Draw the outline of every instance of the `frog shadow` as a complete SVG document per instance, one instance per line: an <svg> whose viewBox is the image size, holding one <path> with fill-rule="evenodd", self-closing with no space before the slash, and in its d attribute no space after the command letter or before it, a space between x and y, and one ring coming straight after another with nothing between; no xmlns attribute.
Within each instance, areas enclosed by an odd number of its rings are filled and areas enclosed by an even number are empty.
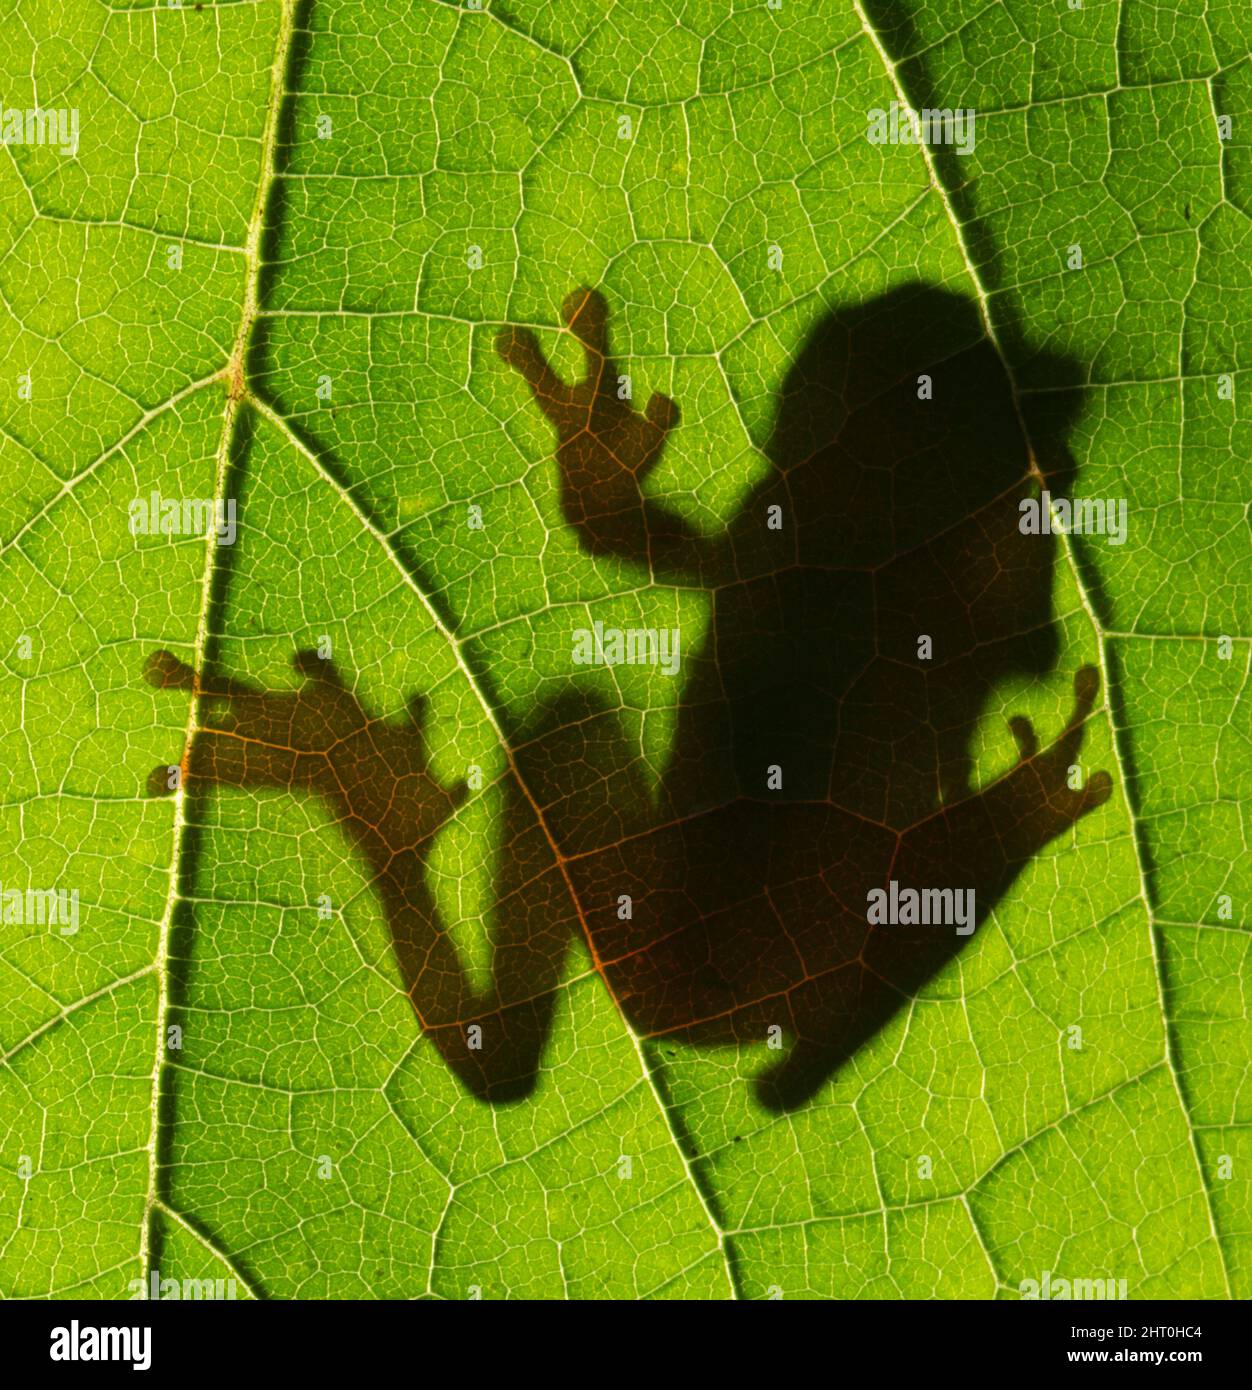
<svg viewBox="0 0 1252 1390"><path fill-rule="evenodd" d="M470 1093L497 1104L529 1096L543 1071L570 943L579 934L618 1007L638 1035L659 1044L764 1045L767 1064L753 1082L760 1102L778 1112L803 1104L970 942L1028 860L1110 796L1106 774L1072 777L1099 683L1090 667L1077 673L1071 718L1046 746L1021 716L1011 719L1017 759L974 786L974 737L996 687L1049 674L1060 651L1051 605L1056 538L1022 532L1020 504L1046 486L1065 493L1074 471L1063 443L1079 399L1075 388L1051 390L1030 402L1031 457L1010 379L968 300L920 283L823 315L787 371L764 452L765 474L721 536L703 531L643 486L682 408L656 395L642 413L618 399L604 296L581 289L565 302L566 325L585 348L586 380L568 388L552 372L532 335L505 331L498 346L555 427L562 514L587 554L657 583L707 595L708 625L681 648L667 713L674 723L667 764L656 775L640 759L640 713L609 703L577 672L533 714L518 713L480 676L510 746L497 837L489 983L474 985L438 912L427 863L437 836L469 799L469 786L444 787L429 770L426 703L416 696L399 722L372 715L334 662L298 652L296 688L270 692L156 651L145 667L151 685L191 692L200 704L199 728L181 767L154 769L148 791L264 786L322 799L363 859L388 925L395 966L423 1031ZM891 886L932 891L943 921L870 922L871 895ZM1072 383L1077 372L1056 358L1053 374Z"/></svg>

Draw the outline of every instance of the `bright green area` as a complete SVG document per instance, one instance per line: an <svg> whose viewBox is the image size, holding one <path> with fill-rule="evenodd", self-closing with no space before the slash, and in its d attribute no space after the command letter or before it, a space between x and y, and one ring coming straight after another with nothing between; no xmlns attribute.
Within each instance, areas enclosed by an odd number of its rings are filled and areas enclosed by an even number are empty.
<svg viewBox="0 0 1252 1390"><path fill-rule="evenodd" d="M1252 578L1246 461L1252 449L1252 70L1239 4L868 4L839 0L511 3L501 14L409 0L317 0L299 7L273 188L260 189L281 0L181 8L40 0L0 37L4 103L80 109L80 150L11 146L0 161L0 750L0 887L69 885L81 891L80 932L3 922L0 937L0 1293L123 1296L147 1268L276 1296L1011 1297L1027 1277L1126 1278L1131 1297L1252 1295L1252 1088L1249 1069ZM448 786L479 765L485 786L439 838L431 886L468 963L485 971L507 757L499 739L569 678L568 630L591 620L701 629L708 599L646 582L635 566L588 560L558 513L551 431L492 347L502 322L532 324L569 377L578 365L556 315L574 285L601 285L615 310L614 345L641 401L656 389L682 403L682 421L650 486L709 532L729 521L761 470L774 392L819 314L919 278L983 300L1030 420L1051 401L1044 351L1079 362L1089 389L1070 439L1082 495L1128 499L1127 544L1074 539L1055 578L1062 661L1048 681L998 692L983 721L980 776L1012 762L1005 717L1026 712L1047 735L1064 722L1075 668L1100 661L1112 697L1082 756L1114 774L1115 798L1029 866L971 947L805 1108L779 1119L751 1100L761 1054L651 1046L632 1037L581 951L572 955L537 1095L496 1111L466 1096L416 1028L363 867L320 805L272 792L214 794L187 864L179 801L146 798L148 770L180 756L189 699L142 683L143 660L160 646L194 659L210 612L221 666L271 688L292 687L291 653L326 636L369 707L396 716L414 691L429 695L433 769ZM275 416L245 410L227 476L242 524L216 608L202 539L130 536L131 498L212 496L228 417L223 374L252 286L260 296L248 374ZM975 153L927 161L916 147L868 144L865 112L898 100L978 111ZM659 673L587 671L587 689L622 708L654 773L664 766L676 692ZM268 211L262 274L244 252L259 192Z"/></svg>

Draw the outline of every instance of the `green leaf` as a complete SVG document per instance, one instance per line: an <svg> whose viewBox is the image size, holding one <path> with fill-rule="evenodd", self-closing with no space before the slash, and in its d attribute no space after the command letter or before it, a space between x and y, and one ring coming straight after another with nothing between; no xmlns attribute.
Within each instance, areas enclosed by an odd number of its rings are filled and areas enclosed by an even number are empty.
<svg viewBox="0 0 1252 1390"><path fill-rule="evenodd" d="M24 126L1 164L0 753L0 1293L128 1298L137 1279L220 1280L240 1297L1017 1298L1032 1279L1125 1279L1128 1297L1247 1297L1252 1290L1252 1095L1248 1083L1252 590L1248 505L1252 64L1235 5L895 3L433 3L288 0L155 7L38 0L0 42L5 109L78 112L77 147ZM865 931L867 885L977 888L974 932ZM1126 502L1126 534L1023 535L1018 502L1050 495ZM868 140L871 113L893 105L975 112L973 149ZM576 664L570 636L596 627L681 633L680 663ZM237 535L182 524L182 500L232 500ZM49 921L43 889L77 895L71 917ZM162 499L181 504L177 531L147 525Z"/></svg>

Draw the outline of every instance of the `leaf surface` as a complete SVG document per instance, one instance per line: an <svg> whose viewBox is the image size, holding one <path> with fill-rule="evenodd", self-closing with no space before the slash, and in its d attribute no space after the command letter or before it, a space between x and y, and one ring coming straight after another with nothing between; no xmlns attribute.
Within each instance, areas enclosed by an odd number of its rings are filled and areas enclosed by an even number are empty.
<svg viewBox="0 0 1252 1390"><path fill-rule="evenodd" d="M7 1295L126 1297L135 1278L235 1279L241 1297L1013 1297L1028 1278L1126 1278L1131 1297L1246 1297L1252 1288L1248 1054L1249 527L1247 505L1249 85L1246 22L1237 7L836 4L487 4L270 0L166 8L31 4L0 44L7 102L80 109L79 152L11 144L0 166L4 358L33 388L0 402L0 710L7 788L0 806L0 886L77 888L79 931L5 919L0 956L0 1287ZM555 429L500 346L502 332L529 332L566 384L587 368L560 306L581 285L604 295L611 355L640 413L655 394L677 405L643 487L690 543L739 535L780 462L780 403L823 322L854 345L837 393L887 438L899 411L875 413L873 380L896 384L936 361L939 385L987 404L960 414L981 465L1037 482L1075 465L1074 495L1127 499L1128 537L1055 536L1041 621L1007 598L1001 644L1047 629L1047 664L989 666L968 718L970 791L1004 785L1018 755L1008 720L1029 718L1045 750L1062 737L1084 666L1101 678L1080 754L1084 780L1107 771L1113 793L1026 858L962 950L911 989L800 1104L765 1103L772 990L756 975L750 1009L693 1038L691 995L646 1027L606 952L621 884L695 892L642 834L674 815L723 878L754 864L761 838L703 840L680 774L710 639L725 636L729 570L690 575L607 542L597 554L570 520ZM817 539L874 574L886 527L931 523L954 492L925 456L908 503L839 498L840 522L795 502ZM504 996L539 1066L507 1095L483 1099L459 1037ZM682 631L686 675L635 665L571 668L570 629L596 624ZM868 142L866 113L894 102L977 111L973 153ZM151 496L236 499L238 538L131 534L128 508ZM231 718L252 722L254 748L315 739L340 716L371 744L352 765L230 761ZM867 824L925 819L900 801L952 798L867 750L865 786L833 797ZM385 868L386 812L358 814L398 772L425 820L417 864ZM294 654L328 651L345 693L313 696ZM453 963L410 999L421 951ZM800 938L806 909L780 897L781 938ZM177 763L190 775L167 797L148 778ZM225 680L266 700L231 705Z"/></svg>

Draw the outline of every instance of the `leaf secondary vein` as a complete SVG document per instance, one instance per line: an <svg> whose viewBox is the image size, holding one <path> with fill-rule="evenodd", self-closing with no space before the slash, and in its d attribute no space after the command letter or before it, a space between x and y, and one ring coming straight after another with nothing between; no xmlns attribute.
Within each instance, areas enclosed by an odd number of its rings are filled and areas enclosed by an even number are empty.
<svg viewBox="0 0 1252 1390"><path fill-rule="evenodd" d="M286 91L285 80L292 52L296 0L282 0L271 73L271 83L262 138L259 178L245 246L246 272L240 322L231 356L223 372L227 387L216 463L215 496L224 497L230 471L230 454L245 393L243 386L244 360L257 315L261 266L260 253L266 203L274 179L279 114ZM142 1276L146 1281L151 1274L152 1232L160 1205L158 1179L163 1153L160 1114L161 1080L167 1061L166 1033L169 1010L169 955L172 920L179 894L180 873L187 836L186 803L186 776L180 778L174 797L172 847L167 895L159 926L155 966L158 994L156 1040L151 1090L148 1182L141 1228L139 1256ZM194 647L194 666L200 670L207 643L212 590L216 571L217 534L210 528L207 535L204 574ZM180 766L186 770L199 719L199 700L193 697L189 704Z"/></svg>
<svg viewBox="0 0 1252 1390"><path fill-rule="evenodd" d="M1139 897L1143 902L1153 954L1164 1035L1164 1061L1187 1126L1189 1140L1228 1297L1232 1297L1230 1275L1189 1112L1179 1076L1169 1018L1164 999L1164 965L1154 911L1148 888L1145 852L1133 812L1127 815L1139 882ZM1029 450L1030 471L1042 488L1047 484L1037 462L1021 404L1021 395L1014 370L1000 341L990 310L986 291L966 244L964 229L952 205L926 142L918 146L930 181L951 224L976 297L984 332L1001 360L1008 380L1015 414ZM1107 695L1111 687L1106 638L1076 560L1071 536L1061 527L1060 545L1095 636L1103 690L1112 733L1112 749L1124 792L1129 785L1123 748L1125 731L1117 727ZM863 0L851 0L868 38L876 49L899 102L910 104L895 64L864 9Z"/></svg>

